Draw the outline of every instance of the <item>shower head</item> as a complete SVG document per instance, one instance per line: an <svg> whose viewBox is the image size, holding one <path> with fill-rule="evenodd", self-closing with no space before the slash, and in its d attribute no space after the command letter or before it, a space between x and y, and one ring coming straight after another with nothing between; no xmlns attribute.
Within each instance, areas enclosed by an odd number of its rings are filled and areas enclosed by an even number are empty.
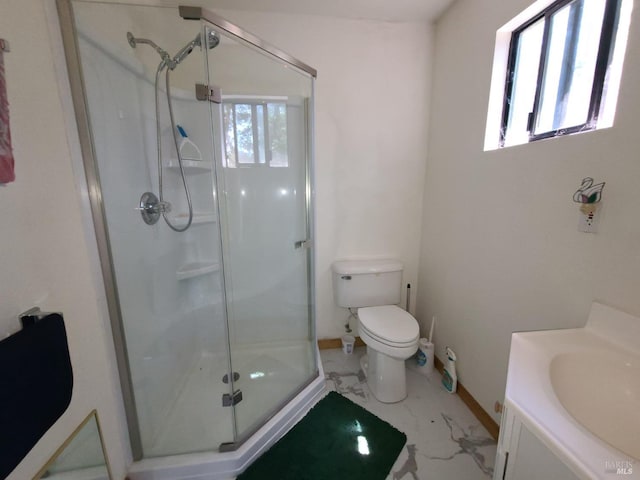
<svg viewBox="0 0 640 480"><path fill-rule="evenodd" d="M196 46L202 47L202 37L199 33L195 38L184 47L173 57L171 70L173 69L185 59L193 50ZM219 44L220 40L218 36L215 31L209 30L207 34L207 46L210 50L214 48Z"/></svg>
<svg viewBox="0 0 640 480"><path fill-rule="evenodd" d="M161 57L163 61L160 68L163 68L164 65L168 66L170 70L174 70L193 50L197 46L202 46L202 36L199 34L179 51L172 59L167 52L152 41L148 39L134 37L131 32L127 32L126 36L129 44L133 49L139 44L147 44L154 48ZM207 34L207 45L210 50L214 48L219 44L220 39L215 31L209 30Z"/></svg>
<svg viewBox="0 0 640 480"><path fill-rule="evenodd" d="M210 49L212 49L218 46L220 42L220 38L216 32L212 30L209 30L207 35L208 47Z"/></svg>

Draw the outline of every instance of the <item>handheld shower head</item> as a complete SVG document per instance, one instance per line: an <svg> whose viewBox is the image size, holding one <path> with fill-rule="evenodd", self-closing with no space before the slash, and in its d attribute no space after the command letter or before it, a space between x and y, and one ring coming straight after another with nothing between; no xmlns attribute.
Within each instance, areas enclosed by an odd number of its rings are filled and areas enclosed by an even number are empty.
<svg viewBox="0 0 640 480"><path fill-rule="evenodd" d="M139 44L147 44L154 48L161 57L163 61L164 65L168 66L171 70L175 69L193 50L197 46L202 46L202 38L200 33L191 41L180 50L176 54L173 58L163 49L156 44L152 40L134 37L131 32L127 32L126 37L129 44L133 49ZM207 45L209 49L213 49L220 43L220 39L215 31L209 30L207 34Z"/></svg>
<svg viewBox="0 0 640 480"><path fill-rule="evenodd" d="M201 34L197 34L197 36L177 53L172 60L173 65L172 68L173 69L179 64L192 52L195 47L202 47L202 38ZM220 39L214 30L209 30L207 34L207 45L209 49L213 49L220 43Z"/></svg>
<svg viewBox="0 0 640 480"><path fill-rule="evenodd" d="M190 42L181 49L176 54L173 58L174 68L186 58L193 50L196 46L200 46L201 44L200 34L198 34L195 39Z"/></svg>

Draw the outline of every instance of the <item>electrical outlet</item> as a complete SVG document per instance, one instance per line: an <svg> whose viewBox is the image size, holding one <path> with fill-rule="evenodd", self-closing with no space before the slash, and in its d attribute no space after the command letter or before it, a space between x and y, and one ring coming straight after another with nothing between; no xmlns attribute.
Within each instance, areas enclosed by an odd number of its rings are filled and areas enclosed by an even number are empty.
<svg viewBox="0 0 640 480"><path fill-rule="evenodd" d="M578 231L586 233L597 233L597 222L599 217L598 213L597 204L587 204L580 207L578 226Z"/></svg>

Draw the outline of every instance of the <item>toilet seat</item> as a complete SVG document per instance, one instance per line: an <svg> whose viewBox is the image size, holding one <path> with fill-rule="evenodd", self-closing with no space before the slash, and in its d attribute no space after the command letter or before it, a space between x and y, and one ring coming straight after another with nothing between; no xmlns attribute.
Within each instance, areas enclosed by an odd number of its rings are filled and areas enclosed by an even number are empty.
<svg viewBox="0 0 640 480"><path fill-rule="evenodd" d="M361 332L361 336L365 335L379 343L392 348L403 348L410 347L413 345L417 345L418 339L417 335L415 340L408 342L392 342L386 339L382 338L364 327L360 326L359 331Z"/></svg>
<svg viewBox="0 0 640 480"><path fill-rule="evenodd" d="M395 305L384 305L386 306L366 307L358 310L358 315L360 322L359 328L369 336L377 341L390 347L403 348L410 347L418 342L419 336L419 327L415 318L409 313Z"/></svg>
<svg viewBox="0 0 640 480"><path fill-rule="evenodd" d="M417 320L407 312L394 305L384 305L373 307L365 307L358 310L359 323L358 328L360 337L367 346L366 370L367 383L372 394L375 398L384 403L394 403L403 400L407 395L405 361L418 351L419 329Z"/></svg>

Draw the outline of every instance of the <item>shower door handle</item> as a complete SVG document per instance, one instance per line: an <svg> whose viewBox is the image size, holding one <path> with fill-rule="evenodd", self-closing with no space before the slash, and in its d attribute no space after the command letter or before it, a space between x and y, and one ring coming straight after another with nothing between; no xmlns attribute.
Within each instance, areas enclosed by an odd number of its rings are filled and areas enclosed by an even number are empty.
<svg viewBox="0 0 640 480"><path fill-rule="evenodd" d="M299 240L294 243L295 250L296 249L304 248L307 249L311 248L312 244L312 242L309 238L304 240Z"/></svg>

